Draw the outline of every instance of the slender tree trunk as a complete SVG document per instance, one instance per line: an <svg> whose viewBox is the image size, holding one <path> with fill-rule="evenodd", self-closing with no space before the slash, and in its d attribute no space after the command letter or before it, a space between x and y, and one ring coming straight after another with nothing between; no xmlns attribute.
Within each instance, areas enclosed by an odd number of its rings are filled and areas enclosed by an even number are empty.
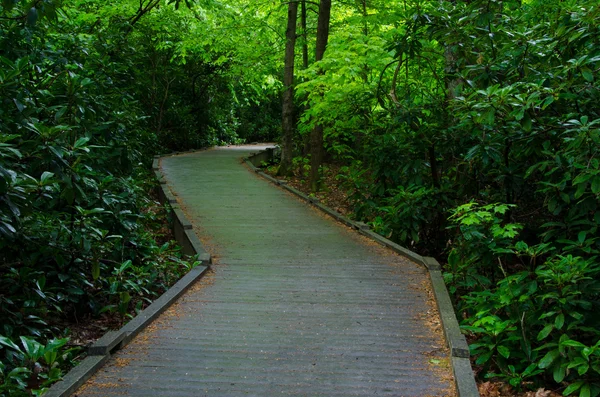
<svg viewBox="0 0 600 397"><path fill-rule="evenodd" d="M301 25L303 40L302 47L303 65L303 69L307 69L309 65L308 50L307 22L307 17L306 0L302 0L301 5Z"/></svg>
<svg viewBox="0 0 600 397"><path fill-rule="evenodd" d="M358 153L365 153L362 149L362 144L365 132L368 128L370 115L368 110L364 112L362 119L364 123L359 129L358 127L355 137L354 145L354 149ZM368 18L367 0L360 0L357 4L361 13L363 17L363 30L362 32L365 38L365 43L367 42L369 33ZM369 81L370 69L366 60L364 66L363 64L362 78L364 85L368 85Z"/></svg>
<svg viewBox="0 0 600 397"><path fill-rule="evenodd" d="M363 18L363 34L365 38L369 36L368 19L367 0L362 0L360 5ZM365 84L368 83L369 69L368 65L366 63L363 67L364 72L363 73L363 81Z"/></svg>
<svg viewBox="0 0 600 397"><path fill-rule="evenodd" d="M164 115L166 111L166 103L169 95L169 91L171 83L176 79L172 79L166 78L165 82L164 95L159 108L159 114L157 122L156 133L159 134L161 133L164 116Z"/></svg>
<svg viewBox="0 0 600 397"><path fill-rule="evenodd" d="M444 130L452 124L454 117L450 111L450 102L456 97L460 90L462 81L456 74L458 56L455 49L452 48L452 43L444 43L444 56L445 60L444 73L444 80L446 91L446 97L443 103L443 111L445 115L444 120ZM432 183L435 188L440 188L440 176L437 171L437 167L435 151L435 136L430 139L432 145L430 149L430 161L432 176ZM475 190L479 191L477 177L477 170L475 170Z"/></svg>
<svg viewBox="0 0 600 397"><path fill-rule="evenodd" d="M431 168L432 181L433 187L439 189L440 187L439 177L436 158L435 145L433 144L432 143L428 150L430 166Z"/></svg>
<svg viewBox="0 0 600 397"><path fill-rule="evenodd" d="M446 46L445 51L445 82L446 88L447 100L453 100L456 96L457 90L461 83L461 79L455 76L457 60L457 56L453 50L448 46Z"/></svg>
<svg viewBox="0 0 600 397"><path fill-rule="evenodd" d="M311 133L311 170L310 179L311 191L315 192L319 190L320 172L320 167L322 163L323 153L323 133L324 129L321 124L317 124ZM321 0L319 7L319 13L317 27L317 34L315 60L317 62L322 60L328 42L331 4L331 0Z"/></svg>
<svg viewBox="0 0 600 397"><path fill-rule="evenodd" d="M283 133L282 146L283 144L281 163L278 171L278 175L285 176L289 176L292 169L293 146L294 122L294 71L295 53L296 31L298 4L296 1L291 1L288 6L288 21L286 33L286 43L284 67L284 79L283 79L285 90L283 94L282 119L282 127Z"/></svg>
<svg viewBox="0 0 600 397"><path fill-rule="evenodd" d="M306 70L309 66L308 40L307 27L307 15L306 0L302 0L301 5L301 20L302 38L303 36L302 45L302 64L303 70ZM310 152L310 134L303 136L303 142L302 155L303 157L307 156ZM300 172L301 176L304 176L304 166L300 167ZM308 109L308 104L302 108L302 113Z"/></svg>
<svg viewBox="0 0 600 397"><path fill-rule="evenodd" d="M504 183L505 185L505 189L506 203L512 204L514 199L513 182L512 174L510 170L510 154L512 143L508 137L505 140L504 160L505 172L505 179Z"/></svg>

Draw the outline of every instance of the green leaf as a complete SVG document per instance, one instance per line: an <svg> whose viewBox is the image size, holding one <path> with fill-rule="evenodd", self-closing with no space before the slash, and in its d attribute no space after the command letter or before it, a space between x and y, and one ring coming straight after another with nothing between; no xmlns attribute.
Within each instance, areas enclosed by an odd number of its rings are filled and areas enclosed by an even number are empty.
<svg viewBox="0 0 600 397"><path fill-rule="evenodd" d="M555 382L559 383L563 381L565 377L566 373L566 372L565 368L561 365L557 365L554 369L553 373L553 377L555 381Z"/></svg>
<svg viewBox="0 0 600 397"><path fill-rule="evenodd" d="M563 395L567 396L573 393L581 388L584 383L584 381L578 381L571 384L563 391Z"/></svg>
<svg viewBox="0 0 600 397"><path fill-rule="evenodd" d="M577 185L584 182L588 181L593 175L590 173L586 172L578 175L573 181L573 185Z"/></svg>
<svg viewBox="0 0 600 397"><path fill-rule="evenodd" d="M0 221L0 231L8 235L17 233L15 227L10 224L6 223L7 222Z"/></svg>
<svg viewBox="0 0 600 397"><path fill-rule="evenodd" d="M68 108L67 106L63 106L59 108L59 109L56 113L54 117L55 121L57 121L58 122L62 117L64 115Z"/></svg>
<svg viewBox="0 0 600 397"><path fill-rule="evenodd" d="M560 345L563 346L580 348L584 348L587 347L583 344L577 341L569 339L567 339L563 341L560 341Z"/></svg>
<svg viewBox="0 0 600 397"><path fill-rule="evenodd" d="M24 367L18 367L16 368L15 368L7 375L7 379L13 379L19 374L29 374L31 371L28 369Z"/></svg>
<svg viewBox="0 0 600 397"><path fill-rule="evenodd" d="M60 147L48 146L48 149L58 158L62 160L64 156L64 150L61 148ZM64 162L64 161L63 159L63 163L66 164L68 163Z"/></svg>
<svg viewBox="0 0 600 397"><path fill-rule="evenodd" d="M13 342L9 338L2 336L0 336L0 344L8 347L16 351L20 352L22 350Z"/></svg>
<svg viewBox="0 0 600 397"><path fill-rule="evenodd" d="M554 327L558 330L562 329L562 326L563 328L565 318L563 313L560 313L555 319Z"/></svg>
<svg viewBox="0 0 600 397"><path fill-rule="evenodd" d="M42 184L43 185L47 184L50 179L54 176L54 173L46 171L41 175L41 176L40 180Z"/></svg>
<svg viewBox="0 0 600 397"><path fill-rule="evenodd" d="M127 309L128 305L131 300L131 295L127 292L121 292L119 295L120 300L119 305L119 310L123 315Z"/></svg>
<svg viewBox="0 0 600 397"><path fill-rule="evenodd" d="M73 147L75 149L79 149L84 147L87 142L89 142L90 138L86 137L80 137L75 143Z"/></svg>
<svg viewBox="0 0 600 397"><path fill-rule="evenodd" d="M480 356L476 359L476 364L479 365L486 363L492 356L493 352L492 351L488 351Z"/></svg>
<svg viewBox="0 0 600 397"><path fill-rule="evenodd" d="M589 69L588 70L587 68L582 70L582 74L585 80L589 82L593 82L594 78L593 72Z"/></svg>
<svg viewBox="0 0 600 397"><path fill-rule="evenodd" d="M90 215L102 213L106 212L104 208L95 208L88 210L84 210L82 211L85 216Z"/></svg>
<svg viewBox="0 0 600 397"><path fill-rule="evenodd" d="M40 276L36 282L36 286L37 285L39 289L43 291L44 288L46 283L46 278L43 274L41 277Z"/></svg>
<svg viewBox="0 0 600 397"><path fill-rule="evenodd" d="M57 339L53 339L49 341L45 348L45 351L52 351L57 350L66 345L69 340L69 338L61 338Z"/></svg>
<svg viewBox="0 0 600 397"><path fill-rule="evenodd" d="M498 353L504 357L507 358L509 358L510 354L510 349L505 346L498 346L497 349Z"/></svg>
<svg viewBox="0 0 600 397"><path fill-rule="evenodd" d="M13 101L15 104L19 112L23 112L24 108L25 108L23 104L16 98L14 98Z"/></svg>
<svg viewBox="0 0 600 397"><path fill-rule="evenodd" d="M547 324L539 333L537 337L537 340L540 341L544 339L550 334L554 327L554 325L552 324Z"/></svg>
<svg viewBox="0 0 600 397"><path fill-rule="evenodd" d="M513 113L515 120L520 121L524 116L524 112L525 108L523 107L521 107L514 112Z"/></svg>
<svg viewBox="0 0 600 397"><path fill-rule="evenodd" d="M554 97L552 96L548 96L542 103L542 109L546 109L548 106L554 102Z"/></svg>
<svg viewBox="0 0 600 397"><path fill-rule="evenodd" d="M578 374L581 376L583 376L589 369L590 365L586 362L587 363L582 364L577 367Z"/></svg>
<svg viewBox="0 0 600 397"><path fill-rule="evenodd" d="M94 281L95 281L99 278L100 274L100 265L98 261L96 261L92 263L92 276Z"/></svg>
<svg viewBox="0 0 600 397"><path fill-rule="evenodd" d="M592 181L591 188L593 194L597 194L600 193L600 175L596 175Z"/></svg>
<svg viewBox="0 0 600 397"><path fill-rule="evenodd" d="M118 273L122 273L127 269L132 266L132 261L130 260L125 260L127 261L123 262L118 270Z"/></svg>
<svg viewBox="0 0 600 397"><path fill-rule="evenodd" d="M539 368L544 369L549 367L559 355L559 351L556 349L550 351L540 360L538 364Z"/></svg>
<svg viewBox="0 0 600 397"><path fill-rule="evenodd" d="M591 390L590 385L586 383L581 387L579 397L591 397Z"/></svg>
<svg viewBox="0 0 600 397"><path fill-rule="evenodd" d="M50 351L46 351L44 354L44 359L47 365L50 367L53 365L56 360L56 359L58 356L58 351L52 350Z"/></svg>
<svg viewBox="0 0 600 397"><path fill-rule="evenodd" d="M41 353L41 347L40 343L32 339L25 336L20 336L21 341L23 346L25 350L30 359L34 360L38 358L38 353Z"/></svg>
<svg viewBox="0 0 600 397"><path fill-rule="evenodd" d="M585 182L577 185L577 189L574 195L574 199L578 199L584 194L588 184L589 183Z"/></svg>
<svg viewBox="0 0 600 397"><path fill-rule="evenodd" d="M85 293L81 288L77 287L70 287L65 290L71 294L76 295L84 295Z"/></svg>
<svg viewBox="0 0 600 397"><path fill-rule="evenodd" d="M4 57L0 56L0 62L7 66L10 69L15 69L15 65L14 62ZM6 1L12 1L10 0L3 0Z"/></svg>

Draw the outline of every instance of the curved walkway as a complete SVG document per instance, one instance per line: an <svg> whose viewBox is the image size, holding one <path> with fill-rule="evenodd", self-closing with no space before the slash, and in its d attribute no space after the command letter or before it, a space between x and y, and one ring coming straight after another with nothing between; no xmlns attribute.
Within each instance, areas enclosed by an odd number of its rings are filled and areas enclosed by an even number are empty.
<svg viewBox="0 0 600 397"><path fill-rule="evenodd" d="M161 167L172 190L179 198L198 234L216 258L212 273L203 279L135 340L111 359L76 395L81 396L276 396L454 396L453 379L437 311L431 297L428 275L425 269L381 247L328 218L280 189L257 177L241 164L240 158L256 147L219 148L218 149L164 158Z"/></svg>

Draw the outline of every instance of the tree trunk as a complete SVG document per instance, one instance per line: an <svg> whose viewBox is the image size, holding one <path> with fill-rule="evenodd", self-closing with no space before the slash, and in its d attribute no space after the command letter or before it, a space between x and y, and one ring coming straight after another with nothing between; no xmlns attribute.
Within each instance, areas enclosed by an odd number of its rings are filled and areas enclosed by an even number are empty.
<svg viewBox="0 0 600 397"><path fill-rule="evenodd" d="M439 176L438 172L436 154L435 149L435 145L431 144L428 151L429 155L430 168L431 168L432 183L434 188L439 189L440 187Z"/></svg>
<svg viewBox="0 0 600 397"><path fill-rule="evenodd" d="M455 98L460 85L463 83L460 78L456 76L456 72L457 56L453 49L447 45L445 49L445 73L446 97L448 101Z"/></svg>
<svg viewBox="0 0 600 397"><path fill-rule="evenodd" d="M301 5L301 25L303 40L302 47L303 65L303 69L307 69L309 65L308 50L307 22L307 17L306 0L302 0Z"/></svg>
<svg viewBox="0 0 600 397"><path fill-rule="evenodd" d="M311 133L311 168L310 181L311 191L315 192L319 190L320 172L320 167L322 163L323 153L323 125L317 124ZM331 4L331 0L321 0L319 7L319 13L317 27L317 34L315 60L317 62L322 60L328 42Z"/></svg>
<svg viewBox="0 0 600 397"><path fill-rule="evenodd" d="M309 65L308 41L307 24L307 15L306 0L302 0L301 5L301 20L302 38L303 36L302 45L302 64L303 70L308 69ZM308 134L303 136L302 158L306 157L310 152L310 134ZM304 178L304 166L300 166L300 175ZM303 106L301 112L308 110L309 104ZM302 98L302 102L306 101L306 97Z"/></svg>
<svg viewBox="0 0 600 397"><path fill-rule="evenodd" d="M364 132L368 129L370 116L368 110L362 115L361 119L363 120L364 124L359 128L357 130L353 147L357 153L365 153L362 149L362 144L364 136ZM365 43L368 42L369 29L368 22L368 17L367 0L360 0L357 4L362 15L363 19L363 34L365 38ZM367 86L369 82L370 69L366 60L363 66L362 77L363 83Z"/></svg>
<svg viewBox="0 0 600 397"><path fill-rule="evenodd" d="M282 128L283 132L282 141L282 156L280 165L278 171L278 175L283 176L290 176L292 169L293 145L294 123L294 71L295 53L296 31L298 2L291 1L288 6L288 20L286 34L286 43L284 67L284 77L283 81L285 89L283 94L282 117Z"/></svg>
<svg viewBox="0 0 600 397"><path fill-rule="evenodd" d="M369 33L368 23L368 19L367 0L362 0L360 5L363 18L363 36L364 34L365 38L368 37ZM366 85L368 83L369 69L368 65L366 63L363 67L363 81Z"/></svg>

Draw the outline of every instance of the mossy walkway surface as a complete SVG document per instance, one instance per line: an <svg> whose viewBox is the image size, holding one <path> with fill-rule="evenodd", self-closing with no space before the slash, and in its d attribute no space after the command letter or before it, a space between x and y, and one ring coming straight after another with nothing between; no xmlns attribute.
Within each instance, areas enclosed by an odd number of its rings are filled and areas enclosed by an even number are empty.
<svg viewBox="0 0 600 397"><path fill-rule="evenodd" d="M233 147L163 158L161 164L162 170L201 239L215 258L214 269L127 347L117 353L76 395L81 396L287 396L454 396L453 381L438 314L433 301L426 269L383 248L341 225L249 171L239 159L257 148Z"/></svg>

